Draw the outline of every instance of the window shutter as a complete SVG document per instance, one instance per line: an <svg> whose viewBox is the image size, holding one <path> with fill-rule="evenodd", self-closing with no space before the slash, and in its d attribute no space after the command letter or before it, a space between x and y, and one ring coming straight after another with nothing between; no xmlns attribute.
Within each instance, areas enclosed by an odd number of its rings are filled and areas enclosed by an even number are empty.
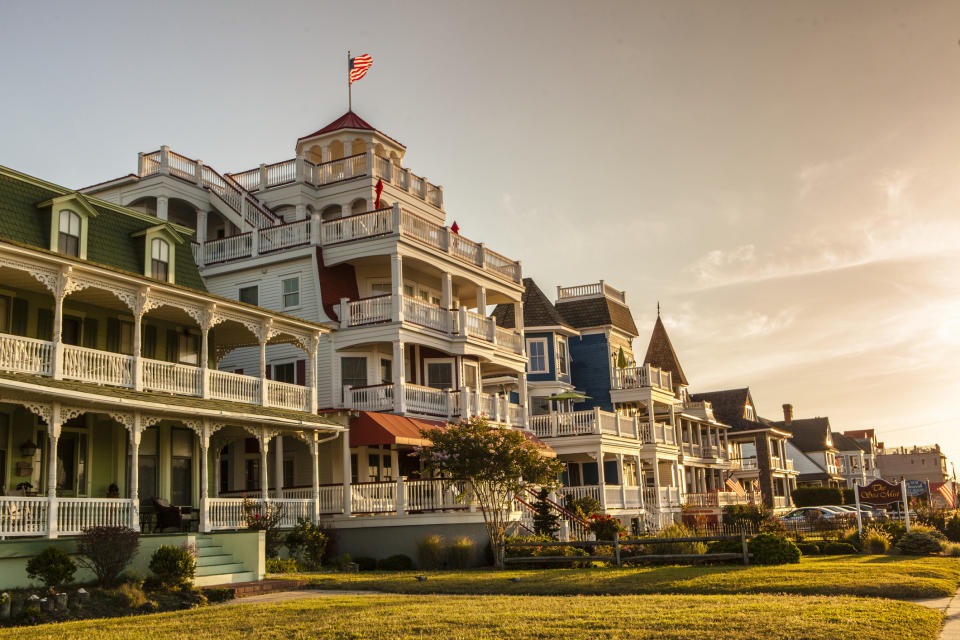
<svg viewBox="0 0 960 640"><path fill-rule="evenodd" d="M157 328L151 325L143 324L141 330L141 355L147 358L154 359L156 358L157 336Z"/></svg>
<svg viewBox="0 0 960 640"><path fill-rule="evenodd" d="M120 353L120 338L121 328L119 319L115 318L107 318L106 350L115 353Z"/></svg>
<svg viewBox="0 0 960 640"><path fill-rule="evenodd" d="M43 340L52 340L53 334L53 311L50 309L38 309L37 338Z"/></svg>
<svg viewBox="0 0 960 640"><path fill-rule="evenodd" d="M303 386L307 385L306 384L306 360L302 359L296 361L296 384Z"/></svg>
<svg viewBox="0 0 960 640"><path fill-rule="evenodd" d="M98 328L98 323L96 319L88 318L83 321L83 347L94 349L97 348Z"/></svg>
<svg viewBox="0 0 960 640"><path fill-rule="evenodd" d="M176 363L179 358L179 333L175 330L167 330L166 335L166 361Z"/></svg>
<svg viewBox="0 0 960 640"><path fill-rule="evenodd" d="M272 380L272 365L268 364L267 364L265 368L265 376L267 380Z"/></svg>
<svg viewBox="0 0 960 640"><path fill-rule="evenodd" d="M21 298L13 298L12 303L11 331L14 335L25 336L27 328L27 318L28 304L26 300Z"/></svg>

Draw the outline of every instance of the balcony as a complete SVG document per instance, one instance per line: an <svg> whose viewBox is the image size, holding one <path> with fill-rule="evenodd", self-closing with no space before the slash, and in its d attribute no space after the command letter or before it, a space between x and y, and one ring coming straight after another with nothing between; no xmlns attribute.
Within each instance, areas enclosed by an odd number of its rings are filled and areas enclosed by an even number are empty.
<svg viewBox="0 0 960 640"><path fill-rule="evenodd" d="M453 232L447 227L436 224L396 205L392 208L382 209L326 221L322 223L320 233L321 246L328 247L380 237L394 235L413 240L431 250L437 251L461 262L477 268L490 275L515 283L521 283L521 269L520 264L486 248L483 244L468 239Z"/></svg>
<svg viewBox="0 0 960 640"><path fill-rule="evenodd" d="M691 443L684 442L681 447L682 453L686 456L701 458L707 458L725 460L729 459L729 455L724 447L719 445Z"/></svg>
<svg viewBox="0 0 960 640"><path fill-rule="evenodd" d="M618 369L615 374L614 389L619 390L651 388L656 388L672 394L671 373L650 365L643 365Z"/></svg>
<svg viewBox="0 0 960 640"><path fill-rule="evenodd" d="M570 496L574 499L587 496L599 501L604 509L644 509L643 493L640 487L636 486L615 485L607 484L602 486L597 485L562 487L556 491L561 496Z"/></svg>
<svg viewBox="0 0 960 640"><path fill-rule="evenodd" d="M675 430L668 424L656 422L651 424L636 417L629 417L596 409L591 410L530 416L530 428L538 438L552 438L591 435L606 435L637 440L644 444L676 445Z"/></svg>
<svg viewBox="0 0 960 640"><path fill-rule="evenodd" d="M407 413L442 418L448 420L459 417L464 419L478 415L485 415L493 422L520 428L524 427L524 407L510 402L506 396L485 393L467 389L452 391L436 389L405 382L344 388L344 403L348 408L367 411ZM398 386L402 391L403 403L398 401Z"/></svg>
<svg viewBox="0 0 960 640"><path fill-rule="evenodd" d="M446 335L453 339L475 339L489 343L499 350L519 355L523 353L523 340L519 331L496 326L494 318L461 308L456 310L448 309L411 297L387 294L351 301L342 298L339 308L340 329L371 326L401 320L398 311L402 313L403 322Z"/></svg>
<svg viewBox="0 0 960 640"><path fill-rule="evenodd" d="M308 387L195 366L179 364L64 344L62 348L62 378L101 385L125 388L136 388L152 391L254 404L298 411L310 411ZM53 375L54 343L46 341L0 333L0 369L48 377ZM142 383L136 385L138 361Z"/></svg>
<svg viewBox="0 0 960 640"><path fill-rule="evenodd" d="M711 491L704 493L685 493L684 498L686 505L700 507L721 507L729 505L744 504L758 504L761 500L760 492L746 492L743 496L731 491Z"/></svg>
<svg viewBox="0 0 960 640"><path fill-rule="evenodd" d="M715 420L712 404L710 401L692 401L686 400L679 407L683 412L695 414L712 421Z"/></svg>

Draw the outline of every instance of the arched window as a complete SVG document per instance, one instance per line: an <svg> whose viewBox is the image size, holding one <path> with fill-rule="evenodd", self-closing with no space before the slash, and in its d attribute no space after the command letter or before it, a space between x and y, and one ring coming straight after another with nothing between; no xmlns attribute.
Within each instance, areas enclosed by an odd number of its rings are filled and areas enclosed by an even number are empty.
<svg viewBox="0 0 960 640"><path fill-rule="evenodd" d="M169 245L167 241L159 238L152 239L151 250L151 274L154 279L168 281L169 269Z"/></svg>
<svg viewBox="0 0 960 640"><path fill-rule="evenodd" d="M59 215L59 224L58 251L64 254L79 257L80 251L80 244L81 222L80 216L76 212L69 210L62 210Z"/></svg>

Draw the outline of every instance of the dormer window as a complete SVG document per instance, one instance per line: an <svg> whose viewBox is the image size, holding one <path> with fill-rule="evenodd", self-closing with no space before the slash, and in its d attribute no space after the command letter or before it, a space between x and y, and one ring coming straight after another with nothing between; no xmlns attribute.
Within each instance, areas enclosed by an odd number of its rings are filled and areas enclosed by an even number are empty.
<svg viewBox="0 0 960 640"><path fill-rule="evenodd" d="M754 408L750 405L746 405L744 411L744 418L751 421L755 420Z"/></svg>
<svg viewBox="0 0 960 640"><path fill-rule="evenodd" d="M61 210L59 216L58 252L75 257L80 257L80 252L81 219L78 213L71 210Z"/></svg>
<svg viewBox="0 0 960 640"><path fill-rule="evenodd" d="M170 249L169 244L166 240L159 238L154 238L151 242L151 277L158 280L169 281L169 255Z"/></svg>

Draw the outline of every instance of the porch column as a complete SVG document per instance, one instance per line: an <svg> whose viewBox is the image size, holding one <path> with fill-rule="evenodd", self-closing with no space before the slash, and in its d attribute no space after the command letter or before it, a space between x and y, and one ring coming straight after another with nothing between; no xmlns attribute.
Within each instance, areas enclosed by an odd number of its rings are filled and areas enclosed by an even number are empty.
<svg viewBox="0 0 960 640"><path fill-rule="evenodd" d="M343 514L349 517L352 513L352 496L351 487L352 471L349 436L349 429L345 429L342 433L342 460L343 478L342 482L343 486Z"/></svg>
<svg viewBox="0 0 960 640"><path fill-rule="evenodd" d="M669 422L671 429L674 433L676 442L676 435L677 437L675 414L675 405L671 403L670 405Z"/></svg>
<svg viewBox="0 0 960 640"><path fill-rule="evenodd" d="M56 492L57 482L57 450L59 437L61 432L60 409L60 403L53 403L51 407L50 419L47 430L49 451L48 456L48 538L58 538L57 500Z"/></svg>
<svg viewBox="0 0 960 640"><path fill-rule="evenodd" d="M206 211L198 210L196 216L196 242L202 246L206 242L208 225L207 218L208 215ZM202 265L202 251L201 253L201 267Z"/></svg>
<svg viewBox="0 0 960 640"><path fill-rule="evenodd" d="M452 275L448 272L443 272L441 275L441 304L444 309L451 309L453 304L452 293Z"/></svg>
<svg viewBox="0 0 960 640"><path fill-rule="evenodd" d="M482 316L486 317L486 288L483 286L479 286L477 289L477 312Z"/></svg>
<svg viewBox="0 0 960 640"><path fill-rule="evenodd" d="M392 343L393 352L392 363L393 393L393 403L395 412L402 415L406 414L405 379L405 343L402 341L396 341Z"/></svg>
<svg viewBox="0 0 960 640"><path fill-rule="evenodd" d="M54 295L54 318L53 316L52 355L51 372L54 379L62 379L63 357L62 328L62 307L66 289L69 282L69 275L61 274L57 282L56 291Z"/></svg>
<svg viewBox="0 0 960 640"><path fill-rule="evenodd" d="M527 379L527 375L525 371L523 371L518 374L518 400L522 410L522 425L524 429L529 429L529 409Z"/></svg>
<svg viewBox="0 0 960 640"><path fill-rule="evenodd" d="M260 466L261 464L260 476L262 500L265 504L269 502L269 485L268 462L268 457L269 439L263 429L259 438L260 446Z"/></svg>
<svg viewBox="0 0 960 640"><path fill-rule="evenodd" d="M597 451L598 476L599 482L599 497L602 511L606 512L605 483L603 457L603 450L601 445Z"/></svg>
<svg viewBox="0 0 960 640"><path fill-rule="evenodd" d="M650 424L650 428L651 436L654 442L657 442L655 423L655 416L654 403L652 397L647 407L648 419Z"/></svg>
<svg viewBox="0 0 960 640"><path fill-rule="evenodd" d="M616 455L618 474L620 489L621 506L625 509L627 505L626 496L626 484L623 472L623 453L617 453Z"/></svg>
<svg viewBox="0 0 960 640"><path fill-rule="evenodd" d="M281 499L284 497L283 492L283 435L278 435L274 437L275 459L274 480L275 484L275 497Z"/></svg>
<svg viewBox="0 0 960 640"><path fill-rule="evenodd" d="M209 373L208 369L209 361L209 340L210 322L206 317L201 324L201 346L200 363L201 397L206 398L210 398L209 383Z"/></svg>
<svg viewBox="0 0 960 640"><path fill-rule="evenodd" d="M659 463L659 459L655 455L653 462L653 471L654 485L655 489L654 496L656 502L656 506L661 506L660 495L660 480Z"/></svg>
<svg viewBox="0 0 960 640"><path fill-rule="evenodd" d="M634 456L636 463L635 472L637 485L639 492L639 503L641 508L645 508L643 493L644 485L642 467L642 463L639 453Z"/></svg>
<svg viewBox="0 0 960 640"><path fill-rule="evenodd" d="M210 434L209 425L205 419L202 424L202 431L199 438L200 444L201 459L200 496L200 514L199 529L202 533L210 531L209 520L209 456Z"/></svg>
<svg viewBox="0 0 960 640"><path fill-rule="evenodd" d="M399 254L391 254L391 281L392 303L392 317L395 322L403 322L403 271L402 256Z"/></svg>
<svg viewBox="0 0 960 640"><path fill-rule="evenodd" d="M317 434L313 433L309 445L311 457L312 486L313 520L315 523L319 521L320 512L319 495L319 443L317 439Z"/></svg>
<svg viewBox="0 0 960 640"><path fill-rule="evenodd" d="M157 218L164 221L168 220L168 198L165 196L158 196L156 200L157 209L156 207Z"/></svg>
<svg viewBox="0 0 960 640"><path fill-rule="evenodd" d="M318 351L321 334L317 333L309 339L307 365L308 386L308 407L309 412L315 414L318 409Z"/></svg>
<svg viewBox="0 0 960 640"><path fill-rule="evenodd" d="M129 433L130 447L130 475L128 492L131 503L131 517L130 528L139 532L140 528L139 510L140 508L139 497L139 447L141 439L142 430L141 416L139 412L134 412L133 425Z"/></svg>
<svg viewBox="0 0 960 640"><path fill-rule="evenodd" d="M143 378L142 347L142 311L139 307L134 313L133 344L133 362L134 384L134 389L139 391L143 389Z"/></svg>
<svg viewBox="0 0 960 640"><path fill-rule="evenodd" d="M266 406L268 403L268 388L266 372L266 353L265 348L269 332L267 327L263 327L258 335L259 351L259 372L261 396L261 405Z"/></svg>

